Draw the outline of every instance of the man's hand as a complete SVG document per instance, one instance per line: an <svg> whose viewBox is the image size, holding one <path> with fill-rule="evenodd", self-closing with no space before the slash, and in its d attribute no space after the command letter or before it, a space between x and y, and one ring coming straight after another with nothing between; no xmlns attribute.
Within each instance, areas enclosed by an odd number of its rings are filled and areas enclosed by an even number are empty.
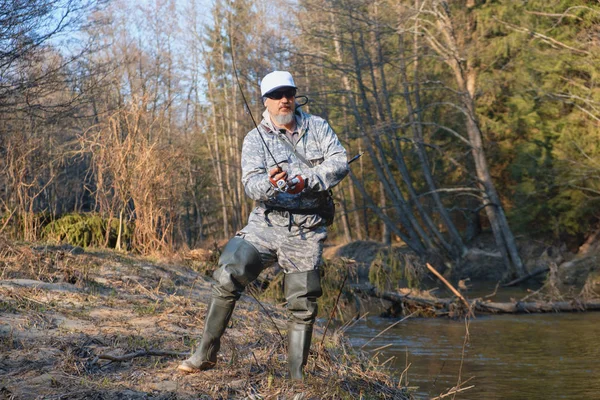
<svg viewBox="0 0 600 400"><path fill-rule="evenodd" d="M297 175L291 179L287 181L288 188L287 193L293 194L297 194L303 191L306 185L306 181L301 175Z"/></svg>
<svg viewBox="0 0 600 400"><path fill-rule="evenodd" d="M287 187L286 181L288 176L286 171L284 171L278 166L269 171L269 180L272 185L277 189L281 191L286 191Z"/></svg>

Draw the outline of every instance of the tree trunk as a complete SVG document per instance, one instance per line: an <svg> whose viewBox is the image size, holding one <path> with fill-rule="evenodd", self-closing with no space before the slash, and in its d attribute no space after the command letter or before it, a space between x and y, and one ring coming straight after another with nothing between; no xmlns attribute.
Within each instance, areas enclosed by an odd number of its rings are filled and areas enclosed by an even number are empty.
<svg viewBox="0 0 600 400"><path fill-rule="evenodd" d="M345 199L344 189L341 184L336 191L339 195L340 200L339 203L341 207L341 211L340 218L342 225L344 233L344 239L346 243L350 243L352 240L351 232L348 215L347 206Z"/></svg>
<svg viewBox="0 0 600 400"><path fill-rule="evenodd" d="M360 129L361 129L368 153L371 157L377 176L384 187L385 191L390 197L396 210L397 217L407 232L411 242L425 242L419 246L425 248L431 248L431 242L414 217L396 183L386 159L385 151L377 134L372 134L370 129L366 127L361 115L356 105L352 100L351 105ZM364 113L368 124L372 127L376 124L371 112L365 86L363 80L355 41L351 40L351 51L353 58L354 66L354 70L359 91L359 95ZM350 94L350 86L345 88ZM388 217L384 219L393 223ZM341 54L338 59L341 63ZM335 45L338 50L340 45ZM376 214L380 215L381 211ZM371 200L371 204L375 203Z"/></svg>
<svg viewBox="0 0 600 400"><path fill-rule="evenodd" d="M381 224L381 242L387 245L390 245L392 240L391 236L391 232L387 226L383 221ZM382 183L379 184L380 200L380 208L382 209L383 213L387 215L386 194Z"/></svg>
<svg viewBox="0 0 600 400"><path fill-rule="evenodd" d="M122 250L122 238L123 226L124 212L124 208L123 206L120 210L119 215L119 221L117 237L115 248L117 250ZM110 230L110 226L106 229Z"/></svg>
<svg viewBox="0 0 600 400"><path fill-rule="evenodd" d="M471 20L467 25L467 30L458 31L462 36L462 41L457 41L455 34L456 30L447 3L439 0L435 0L429 5L428 15L435 15L435 26L440 34L439 37L424 28L421 32L431 47L446 63L451 69L454 75L463 111L466 121L466 127L479 184L483 187L489 205L485 207L498 246L507 259L507 267L513 266L517 275L523 276L526 272L519 255L515 241L505 216L500 199L493 183L485 155L483 146L482 133L477 119L475 102L474 98L476 85L477 70L472 66L476 64L472 58L466 57L465 46L471 44L472 31L476 26ZM431 25L427 25L430 30Z"/></svg>
<svg viewBox="0 0 600 400"><path fill-rule="evenodd" d="M403 93L409 121L413 135L418 155L425 180L429 189L432 194L432 198L440 216L450 236L454 249L450 254L455 258L462 257L466 252L466 248L463 243L459 233L445 207L442 202L437 190L437 186L433 178L429 164L429 160L425 149L420 114L415 112L410 94L409 82L405 62L404 38L402 34L399 34L400 60L400 70L402 77ZM419 102L418 91L418 86L415 85L414 91L418 103ZM418 65L415 69L415 83L418 82ZM418 63L418 56L414 62ZM445 243L442 239L441 243Z"/></svg>
<svg viewBox="0 0 600 400"><path fill-rule="evenodd" d="M219 143L218 126L216 106L213 86L211 82L211 77L209 74L209 81L208 85L209 89L208 93L212 111L212 120L213 140L212 151L210 152L213 163L213 172L212 176L216 178L216 181L219 192L219 196L221 203L223 235L225 238L229 237L228 211L227 206L224 179L222 169L221 152ZM208 73L210 74L210 65L207 66ZM207 63L209 62L207 58Z"/></svg>

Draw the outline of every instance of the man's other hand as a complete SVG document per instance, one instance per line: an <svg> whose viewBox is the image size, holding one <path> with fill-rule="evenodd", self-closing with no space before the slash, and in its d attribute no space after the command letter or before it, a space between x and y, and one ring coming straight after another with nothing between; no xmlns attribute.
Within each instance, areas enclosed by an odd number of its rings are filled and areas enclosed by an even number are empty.
<svg viewBox="0 0 600 400"><path fill-rule="evenodd" d="M277 189L283 191L287 188L286 180L288 176L286 171L284 171L278 166L269 171L269 180L272 185Z"/></svg>

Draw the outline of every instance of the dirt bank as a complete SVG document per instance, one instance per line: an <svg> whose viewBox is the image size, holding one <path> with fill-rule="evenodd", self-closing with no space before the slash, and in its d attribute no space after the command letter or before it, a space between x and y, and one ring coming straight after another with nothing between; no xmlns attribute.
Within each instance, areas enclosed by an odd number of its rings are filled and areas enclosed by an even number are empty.
<svg viewBox="0 0 600 400"><path fill-rule="evenodd" d="M591 236L587 242L577 249L567 249L566 245L554 244L523 237L518 238L519 251L527 271L531 272L540 269L547 268L546 273L537 275L525 282L523 286L535 287L545 283L550 277L554 280L553 284L563 293L586 290L600 292L600 232ZM373 278L373 267L382 266L388 270L409 266L416 286L424 289L439 285L439 281L432 277L425 268L425 260L421 260L405 246L396 245L391 247L375 241L356 241L351 243L325 247L324 254L325 259L347 258L355 261L353 278L359 283L365 283ZM492 234L482 234L468 244L468 251L459 263L452 264L448 263L444 276L458 286L460 281L467 281L471 284L487 285L493 288L498 283L507 283L515 278L514 272L506 268L502 260L502 256L496 248ZM407 287L406 274L396 274L402 277L394 287ZM401 265L393 265L394 261Z"/></svg>
<svg viewBox="0 0 600 400"><path fill-rule="evenodd" d="M102 251L84 251L78 248L18 245L0 238L0 398L33 399L184 399L267 398L328 399L351 398L409 398L404 389L371 359L352 350L343 336L329 333L320 348L323 326L318 326L307 368L306 382L293 384L287 379L285 342L276 329L285 337L286 312L283 306L265 304L273 322L251 296L243 296L225 335L217 369L198 374L184 375L176 372L176 367L200 336L209 293L210 281L201 268L192 268L184 262L166 262ZM169 356L140 356L124 362L105 360L102 356L120 356L145 351L171 352Z"/></svg>

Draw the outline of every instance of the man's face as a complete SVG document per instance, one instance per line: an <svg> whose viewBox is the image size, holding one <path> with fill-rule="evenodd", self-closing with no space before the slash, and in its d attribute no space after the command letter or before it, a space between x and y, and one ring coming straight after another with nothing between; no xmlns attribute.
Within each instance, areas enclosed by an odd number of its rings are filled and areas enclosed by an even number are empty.
<svg viewBox="0 0 600 400"><path fill-rule="evenodd" d="M291 124L294 118L296 89L292 87L284 87L276 90L266 95L265 94L266 99L265 104L270 115L274 122L279 125L286 125Z"/></svg>

